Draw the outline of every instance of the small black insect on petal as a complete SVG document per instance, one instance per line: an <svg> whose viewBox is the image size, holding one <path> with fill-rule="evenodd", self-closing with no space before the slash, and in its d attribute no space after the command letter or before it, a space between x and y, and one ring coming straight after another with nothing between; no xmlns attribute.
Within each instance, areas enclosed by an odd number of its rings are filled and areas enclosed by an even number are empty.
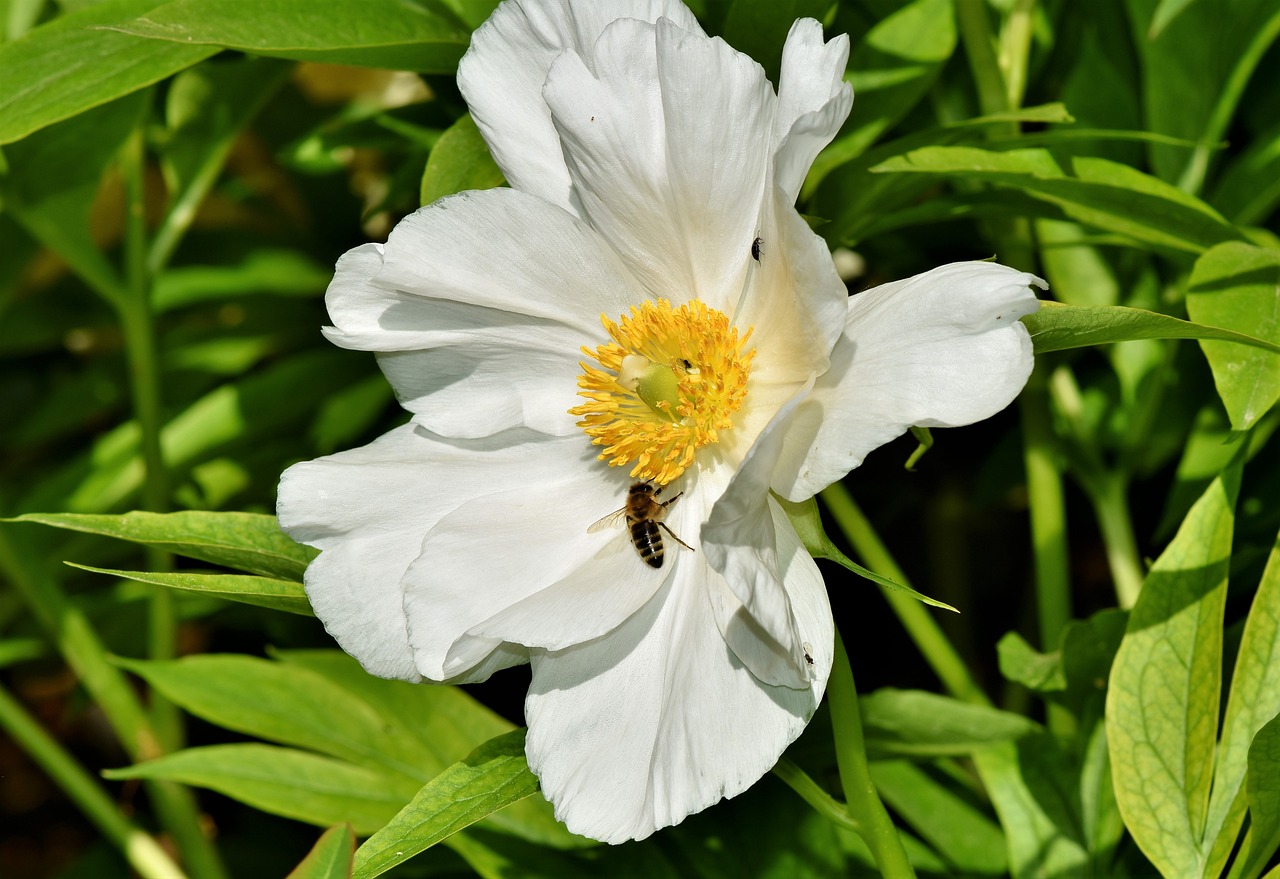
<svg viewBox="0 0 1280 879"><path fill-rule="evenodd" d="M759 262L763 251L763 239L760 237L756 237L752 242L750 250L752 256L755 261Z"/></svg>

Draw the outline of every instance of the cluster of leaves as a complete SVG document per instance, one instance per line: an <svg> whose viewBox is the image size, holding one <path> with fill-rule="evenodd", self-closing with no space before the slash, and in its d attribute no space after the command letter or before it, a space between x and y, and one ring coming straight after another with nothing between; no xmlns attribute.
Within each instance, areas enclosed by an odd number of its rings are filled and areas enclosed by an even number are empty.
<svg viewBox="0 0 1280 879"><path fill-rule="evenodd" d="M451 81L458 59L495 0L255 0L249 16L240 0L9 0L0 3L0 352L5 368L0 450L0 726L81 811L103 841L73 846L81 875L183 876L152 834L167 833L192 877L282 874L330 827L292 875L662 876L873 876L879 853L839 799L830 720L822 712L771 780L646 842L612 850L569 835L553 818L523 760L521 730L464 691L375 680L328 646L299 586L310 553L281 535L270 516L276 477L289 463L364 442L402 418L370 358L331 349L318 335L333 257L434 197L503 183ZM690 4L706 26L775 73L791 19L808 14L851 36L854 114L807 179L800 205L834 248L856 248L877 281L988 253L1047 277L1056 302L1028 319L1039 363L1018 410L973 447L948 435L906 475L889 451L822 496L836 540L872 570L915 655L884 670L862 664L872 588L838 586L835 607L860 680L892 685L935 674L943 692L882 688L858 700L871 775L919 875L992 877L1258 877L1271 870L1280 841L1280 504L1280 409L1280 51L1280 12L1272 0L794 0L707 0ZM985 586L1035 619L1003 637L982 620L986 559L949 573L943 597L966 615L946 629L903 588L911 575L931 594L956 542L920 536L921 521L966 540L993 509L1005 527L991 541L1008 554L1031 522L1029 565ZM932 472L966 487L965 497L877 500ZM903 571L853 502L864 496L892 546L928 548ZM0 796L6 826L39 839L52 810L29 816ZM38 697L64 665L74 670L85 699ZM64 720L59 737L29 715L34 702ZM135 778L147 786L148 804L122 804ZM847 561L813 528L814 553ZM202 830L202 807L222 828L216 846ZM230 797L196 804L192 786ZM1000 708L983 687L1005 678ZM511 713L500 689L478 696ZM94 738L99 712L113 735Z"/></svg>

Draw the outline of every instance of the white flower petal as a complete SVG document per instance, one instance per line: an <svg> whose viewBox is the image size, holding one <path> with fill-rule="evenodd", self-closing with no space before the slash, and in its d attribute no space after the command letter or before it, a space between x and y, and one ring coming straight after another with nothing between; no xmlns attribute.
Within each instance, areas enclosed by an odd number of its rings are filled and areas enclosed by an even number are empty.
<svg viewBox="0 0 1280 879"><path fill-rule="evenodd" d="M471 632L491 617L566 578L620 537L617 532L587 532L594 521L620 507L625 497L625 474L607 473L605 465L595 459L595 449L579 437L565 437L526 447L520 463L495 461L487 486L478 486L461 504L434 523L422 542L420 556L403 577L404 606L417 667L423 675L436 681L464 674L503 641L503 637ZM439 477L449 479L447 469Z"/></svg>
<svg viewBox="0 0 1280 879"><path fill-rule="evenodd" d="M784 47L778 93L779 102L775 130L778 145L775 162L775 180L793 203L815 157L834 137L849 114L853 99L852 87L842 80L849 56L849 38L843 34L824 44L821 24L813 19L801 19L793 24Z"/></svg>
<svg viewBox="0 0 1280 879"><path fill-rule="evenodd" d="M1018 318L1039 308L1032 286L1047 286L1037 277L989 262L952 263L911 278L865 291L850 298L846 330L833 351L831 369L819 379L810 398L800 406L786 437L782 456L772 488L792 500L805 499L859 465L869 452L904 432L909 426L942 427L966 425L989 417L1007 406L1023 388L1033 366L1031 338Z"/></svg>
<svg viewBox="0 0 1280 879"><path fill-rule="evenodd" d="M340 346L381 352L380 362L401 403L432 431L455 437L485 436L516 425L564 436L577 430L567 410L578 403L576 381L581 346L600 341L599 314L617 315L644 295L601 239L573 216L536 198L510 190L464 193L423 209L398 225L384 247L366 245L343 256L326 298L335 327L327 335Z"/></svg>
<svg viewBox="0 0 1280 879"><path fill-rule="evenodd" d="M458 66L458 84L471 112L508 181L516 188L539 196L567 210L574 211L570 182L550 113L540 92L553 60L566 49L587 59L601 31L616 18L634 18L651 23L665 16L687 30L701 32L695 18L679 0L507 0L472 36L470 47Z"/></svg>
<svg viewBox="0 0 1280 879"><path fill-rule="evenodd" d="M760 66L720 40L685 31L666 19L654 26L623 19L608 26L595 45L593 62L565 53L552 65L544 92L562 139L565 157L584 216L608 240L650 295L682 302L695 297L720 310L730 311L740 293L766 185L775 98Z"/></svg>
<svg viewBox="0 0 1280 879"><path fill-rule="evenodd" d="M781 515L792 544L798 542L790 525L769 495L769 484L794 410L809 394L812 378L779 412L761 434L707 517L701 532L702 546L713 569L722 575L748 620L735 620L731 625L743 634L731 637L729 614L737 615L737 607L717 601L719 626L731 645L756 676L767 683L792 687L808 686L808 674L803 647L804 639L793 614L783 576L784 567L777 552L782 541L774 522ZM742 642L750 653L738 651ZM794 559L786 560L794 567Z"/></svg>
<svg viewBox="0 0 1280 879"><path fill-rule="evenodd" d="M686 564L683 558L679 576L668 580L650 602L607 637L556 653L530 651L533 676L525 708L529 731L525 752L544 792L571 831L609 842L646 838L652 832L746 789L768 770L803 729L821 698L831 660L831 621L824 591L798 599L803 625L815 632L815 680L808 690L762 685L738 660L720 637L706 635L716 629L705 578L717 576L704 565Z"/></svg>

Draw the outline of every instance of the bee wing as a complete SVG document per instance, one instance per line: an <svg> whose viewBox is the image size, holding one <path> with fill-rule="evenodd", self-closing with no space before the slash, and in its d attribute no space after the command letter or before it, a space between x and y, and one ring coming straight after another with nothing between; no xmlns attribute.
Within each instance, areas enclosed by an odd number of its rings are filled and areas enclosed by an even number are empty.
<svg viewBox="0 0 1280 879"><path fill-rule="evenodd" d="M593 523L587 530L588 533L595 533L616 525L622 523L627 509L625 507L609 514Z"/></svg>

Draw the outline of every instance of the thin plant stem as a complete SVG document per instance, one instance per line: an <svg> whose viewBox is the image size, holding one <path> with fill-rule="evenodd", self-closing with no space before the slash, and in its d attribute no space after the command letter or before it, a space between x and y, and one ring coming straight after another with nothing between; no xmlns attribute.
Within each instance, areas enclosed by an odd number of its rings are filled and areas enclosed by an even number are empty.
<svg viewBox="0 0 1280 879"><path fill-rule="evenodd" d="M820 814L840 826L861 834L863 830L851 817L847 808L828 794L807 774L794 763L783 757L773 768L773 773L786 784Z"/></svg>
<svg viewBox="0 0 1280 879"><path fill-rule="evenodd" d="M956 13L959 30L977 90L981 111L985 116L1011 109L1004 76L995 49L996 41L989 22L987 3L983 0L956 0Z"/></svg>
<svg viewBox="0 0 1280 879"><path fill-rule="evenodd" d="M185 875L153 837L131 823L118 809L112 800L93 777L45 731L5 689L0 686L0 726L31 757L111 843L117 847L132 869L144 879L185 879Z"/></svg>
<svg viewBox="0 0 1280 879"><path fill-rule="evenodd" d="M1133 608L1144 579L1144 572L1133 529L1128 500L1128 480L1120 473L1108 473L1103 478L1092 480L1085 485L1095 511L1115 587L1118 606L1123 609Z"/></svg>
<svg viewBox="0 0 1280 879"><path fill-rule="evenodd" d="M828 685L828 691L838 768L849 814L872 853L878 867L885 879L914 879L915 873L907 857L897 829L879 797L869 772L854 680L847 653L838 630L835 635L835 652L834 663Z"/></svg>
<svg viewBox="0 0 1280 879"><path fill-rule="evenodd" d="M136 762L160 756L162 748L153 725L121 670L111 663L88 618L68 601L59 583L11 539L11 528L28 526L0 525L0 569L23 599L108 720L130 758ZM198 811L189 789L169 782L144 781L160 818L181 849L187 869L195 879L225 879L226 875L214 847L201 830Z"/></svg>
<svg viewBox="0 0 1280 879"><path fill-rule="evenodd" d="M990 700L970 674L968 668L926 606L905 593L880 587L883 595L922 655L950 694L972 704L989 705ZM821 498L840 530L865 565L873 571L904 585L911 585L904 573L843 484L838 482L823 490Z"/></svg>
<svg viewBox="0 0 1280 879"><path fill-rule="evenodd" d="M1005 83L1005 98L1009 109L1021 107L1026 85L1028 61L1033 28L1033 15L1037 0L1015 0L1001 33L998 61Z"/></svg>

